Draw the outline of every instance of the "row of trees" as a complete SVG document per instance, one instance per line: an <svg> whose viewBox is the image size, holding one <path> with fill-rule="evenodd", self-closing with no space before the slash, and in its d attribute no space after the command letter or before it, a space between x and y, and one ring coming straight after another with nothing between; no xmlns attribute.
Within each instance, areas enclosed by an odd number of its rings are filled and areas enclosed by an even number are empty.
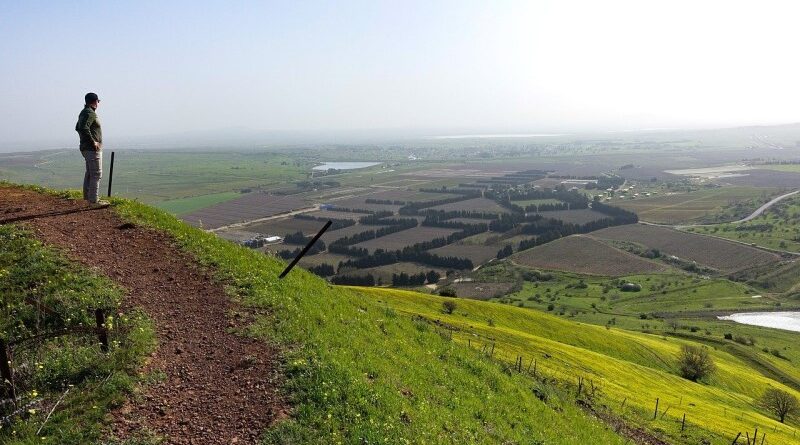
<svg viewBox="0 0 800 445"><path fill-rule="evenodd" d="M299 247L293 250L285 249L277 252L277 256L283 259L287 260L295 258L300 253L302 249ZM312 246L306 254L311 255L325 251L325 243L319 240Z"/></svg>
<svg viewBox="0 0 800 445"><path fill-rule="evenodd" d="M552 203L530 204L525 206L524 210L526 213L535 212L555 211L562 210L569 210L570 208L568 203L559 202L557 203Z"/></svg>
<svg viewBox="0 0 800 445"><path fill-rule="evenodd" d="M408 228L416 227L418 223L417 219L413 218L388 218L389 215L383 216L376 214L374 215L370 215L359 218L359 223L365 225L399 226L402 226Z"/></svg>
<svg viewBox="0 0 800 445"><path fill-rule="evenodd" d="M335 275L336 271L334 266L326 263L323 263L318 265L308 267L309 271L321 277L327 277Z"/></svg>
<svg viewBox="0 0 800 445"><path fill-rule="evenodd" d="M542 189L532 189L518 190L514 189L506 191L489 192L485 195L499 202L504 201L509 202L542 199L555 199L564 203L568 204L569 209L577 209L588 208L590 200L587 196L575 190L568 190L563 184L553 189L546 188ZM522 207L516 206L522 212Z"/></svg>
<svg viewBox="0 0 800 445"><path fill-rule="evenodd" d="M409 203L399 209L398 213L402 215L415 215L419 214L419 211L423 209L462 201L480 196L479 191L477 194L469 195L459 194L450 198L443 198L435 200L414 202Z"/></svg>
<svg viewBox="0 0 800 445"><path fill-rule="evenodd" d="M462 195L467 196L470 198L480 197L482 194L482 192L469 187L465 188L461 188L460 184L458 188L447 188L445 185L440 188L421 188L419 192L434 193L445 193Z"/></svg>
<svg viewBox="0 0 800 445"><path fill-rule="evenodd" d="M351 219L339 219L319 217L309 215L305 214L298 214L293 217L296 219L304 220L317 221L324 223L329 220L333 222L329 230L336 230L354 225L355 221Z"/></svg>
<svg viewBox="0 0 800 445"><path fill-rule="evenodd" d="M408 274L404 272L392 275L392 286L416 286L425 284L426 282L432 284L438 282L441 277L439 273L433 270L431 270L426 273L424 271L417 274Z"/></svg>
<svg viewBox="0 0 800 445"><path fill-rule="evenodd" d="M401 206L406 204L406 201L399 200L381 199L367 198L366 200L365 198L365 203L375 204L390 205L399 205Z"/></svg>
<svg viewBox="0 0 800 445"><path fill-rule="evenodd" d="M449 211L426 209L423 213L426 217L431 217L441 221L456 218L466 218L477 219L494 220L500 216L496 213L475 211L473 210L453 210Z"/></svg>
<svg viewBox="0 0 800 445"><path fill-rule="evenodd" d="M329 250L333 252L341 253L341 248L384 236L407 229L407 226L399 225L393 226L381 226L380 228L373 230L368 230L348 236L340 238L331 243ZM413 220L416 227L416 221Z"/></svg>
<svg viewBox="0 0 800 445"><path fill-rule="evenodd" d="M413 246L408 246L401 250L389 251L378 249L370 255L365 255L339 263L339 269L349 267L359 269L374 267L402 262L412 262L449 269L472 269L474 266L471 260L463 258L451 256L442 256L428 252L427 249L417 249ZM353 254L349 252L344 254Z"/></svg>

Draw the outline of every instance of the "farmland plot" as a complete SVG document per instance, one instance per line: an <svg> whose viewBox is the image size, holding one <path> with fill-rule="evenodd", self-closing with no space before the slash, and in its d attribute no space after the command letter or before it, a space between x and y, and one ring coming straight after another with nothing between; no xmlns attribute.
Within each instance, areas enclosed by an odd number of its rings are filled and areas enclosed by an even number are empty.
<svg viewBox="0 0 800 445"><path fill-rule="evenodd" d="M441 277L445 277L446 273L445 269L435 267L428 265L407 262L403 262L380 266L360 269L344 270L340 271L342 275L355 275L357 276L367 274L372 275L376 281L376 285L387 285L392 284L392 275L404 273L410 275L415 275L421 273L426 273L432 270L440 274Z"/></svg>
<svg viewBox="0 0 800 445"><path fill-rule="evenodd" d="M389 199L387 198L377 198L374 193L370 195L350 198L334 201L330 203L335 207L365 210L373 212L380 211L389 211L395 213L402 205L370 203L366 202L367 199Z"/></svg>
<svg viewBox="0 0 800 445"><path fill-rule="evenodd" d="M726 178L723 181L742 186L763 187L772 187L784 189L795 189L800 188L800 173L795 172L766 169L757 169L744 172L741 176Z"/></svg>
<svg viewBox="0 0 800 445"><path fill-rule="evenodd" d="M467 224L489 224L492 220L477 218L453 218L446 221L451 222L455 222Z"/></svg>
<svg viewBox="0 0 800 445"><path fill-rule="evenodd" d="M421 226L393 233L379 238L366 241L355 245L355 247L368 249L371 253L378 249L383 249L388 251L399 250L417 243L429 241L438 238L445 237L459 230L444 228Z"/></svg>
<svg viewBox="0 0 800 445"><path fill-rule="evenodd" d="M440 256L449 256L469 259L476 266L484 263L496 257L497 254L501 247L481 245L471 245L451 244L435 249L429 250L429 252Z"/></svg>
<svg viewBox="0 0 800 445"><path fill-rule="evenodd" d="M453 211L460 211L458 210L490 213L509 213L509 210L501 206L491 199L480 197L452 203L431 207L432 210Z"/></svg>
<svg viewBox="0 0 800 445"><path fill-rule="evenodd" d="M307 235L312 235L318 232L323 226L325 222L312 220L293 218L290 217L272 220L245 226L245 230L266 235L275 235L283 237L288 234L292 234L300 231Z"/></svg>
<svg viewBox="0 0 800 445"><path fill-rule="evenodd" d="M340 262L345 262L351 259L349 256L325 252L317 254L304 256L299 262L299 266L306 268L323 264L329 264L336 268Z"/></svg>
<svg viewBox="0 0 800 445"><path fill-rule="evenodd" d="M376 230L386 226L365 225L357 224L354 225L335 230L331 230L327 231L322 235L321 240L328 244L329 244L341 238L347 237L364 232Z"/></svg>
<svg viewBox="0 0 800 445"><path fill-rule="evenodd" d="M649 225L636 224L608 228L594 232L590 235L597 239L604 239L637 243L648 248L658 249L662 254L671 255L728 273L779 261L779 256L765 251L741 244L716 238L683 232L668 228Z"/></svg>
<svg viewBox="0 0 800 445"><path fill-rule="evenodd" d="M428 201L450 197L453 195L445 193L437 193L423 192L415 190L393 189L391 190L386 190L378 191L364 198L369 198L383 200L394 200L410 202Z"/></svg>
<svg viewBox="0 0 800 445"><path fill-rule="evenodd" d="M644 221L667 224L679 224L700 221L722 211L724 207L742 204L746 206L745 212L754 210L778 191L774 189L763 189L744 187L721 187L723 188L705 189L687 193L680 193L628 200L613 200L610 204L635 212Z"/></svg>
<svg viewBox="0 0 800 445"><path fill-rule="evenodd" d="M517 253L511 257L514 262L521 265L536 268L575 272L594 275L619 276L634 274L658 272L666 270L666 266L617 249L597 240L581 235L573 235Z"/></svg>
<svg viewBox="0 0 800 445"><path fill-rule="evenodd" d="M463 281L446 286L454 289L458 297L479 300L489 300L508 293L514 285L514 283L504 282L489 282Z"/></svg>
<svg viewBox="0 0 800 445"><path fill-rule="evenodd" d="M560 210L539 212L538 214L546 218L551 218L560 220L566 223L576 224L580 225L606 218L609 218L609 216L591 209L578 209L574 210Z"/></svg>
<svg viewBox="0 0 800 445"><path fill-rule="evenodd" d="M306 213L306 215L318 218L329 219L350 219L355 221L364 216L369 215L366 213L344 212L337 211L327 210L320 210Z"/></svg>
<svg viewBox="0 0 800 445"><path fill-rule="evenodd" d="M182 219L193 226L201 226L206 229L211 229L233 224L286 213L309 206L306 202L299 198L291 196L280 196L263 193L249 193L239 198L214 205L210 207L183 215Z"/></svg>

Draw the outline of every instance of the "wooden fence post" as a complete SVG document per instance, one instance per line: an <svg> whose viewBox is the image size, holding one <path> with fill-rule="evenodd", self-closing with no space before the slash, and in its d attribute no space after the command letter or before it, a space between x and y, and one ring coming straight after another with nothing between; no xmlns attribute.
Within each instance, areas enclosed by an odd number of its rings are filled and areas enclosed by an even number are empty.
<svg viewBox="0 0 800 445"><path fill-rule="evenodd" d="M685 428L686 413L684 413L683 416L682 421L681 432L683 432Z"/></svg>
<svg viewBox="0 0 800 445"><path fill-rule="evenodd" d="M105 326L105 317L104 310L99 308L95 310L95 314L97 329L97 333L98 337L101 347L101 351L105 353L109 351L108 344L108 334L107 330Z"/></svg>
<svg viewBox="0 0 800 445"><path fill-rule="evenodd" d="M736 445L740 436L741 436L741 432L739 432L733 440L731 445Z"/></svg>
<svg viewBox="0 0 800 445"><path fill-rule="evenodd" d="M10 348L7 341L0 339L0 390L1 388L0 395L12 399L16 407L16 397L13 374L12 355Z"/></svg>
<svg viewBox="0 0 800 445"><path fill-rule="evenodd" d="M653 419L654 421L657 417L658 412L659 398L656 398L655 409Z"/></svg>

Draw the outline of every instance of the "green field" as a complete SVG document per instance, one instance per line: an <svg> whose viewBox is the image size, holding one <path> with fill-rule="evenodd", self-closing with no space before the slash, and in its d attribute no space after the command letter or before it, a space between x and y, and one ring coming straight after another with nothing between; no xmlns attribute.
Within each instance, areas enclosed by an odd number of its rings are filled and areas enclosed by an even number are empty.
<svg viewBox="0 0 800 445"><path fill-rule="evenodd" d="M193 211L202 209L216 204L234 199L241 196L241 193L235 192L224 192L206 195L202 195L188 198L182 198L164 201L155 204L156 207L168 212L179 216Z"/></svg>
<svg viewBox="0 0 800 445"><path fill-rule="evenodd" d="M743 359L720 348L711 351L718 368L717 375L704 384L692 383L676 375L674 358L684 340L577 323L526 309L470 300L457 299L457 308L453 314L442 313L442 298L400 290L364 289L360 292L404 314L430 319L451 330L454 341L480 350L488 344L495 344L495 357L512 364L519 355L523 356L526 371L530 360L535 359L538 373L575 384L579 376L599 387L599 399L610 406L620 407L624 399L626 408L620 410L632 422L663 433L674 443L698 443L703 438L714 444L730 443L736 431L749 431L757 424L762 431L767 430L773 443L800 443L794 436L794 425L780 425L766 413L757 409L754 402L768 386L781 387L798 395L798 392L766 377L750 367ZM691 425L684 434L680 432L680 421L684 412ZM660 399L661 406L657 420L651 420L656 397ZM800 375L795 368L791 375L796 378Z"/></svg>
<svg viewBox="0 0 800 445"><path fill-rule="evenodd" d="M306 178L314 163L303 159L266 151L258 152L192 152L145 150L118 150L115 154L113 189L115 195L138 199L146 203L151 203L238 191L244 188L278 188ZM35 163L5 166L0 162L0 178L11 182L30 183L60 189L80 189L83 180L84 162L78 150L65 150L46 154ZM109 172L110 150L104 150L104 178L101 183L101 189L105 195Z"/></svg>
<svg viewBox="0 0 800 445"><path fill-rule="evenodd" d="M705 188L687 193L675 192L652 197L633 199L613 199L608 203L636 212L642 221L667 224L680 224L718 222L735 220L746 216L768 200L777 193L777 189L748 187L720 187L718 188Z"/></svg>
<svg viewBox="0 0 800 445"><path fill-rule="evenodd" d="M800 164L768 164L764 165L758 165L758 167L770 170L782 171L787 172L800 173Z"/></svg>
<svg viewBox="0 0 800 445"><path fill-rule="evenodd" d="M633 275L615 278L587 276L565 273L559 273L552 281L526 282L522 290L503 299L510 303L521 303L525 306L535 307L544 310L552 303L555 307L554 312L594 311L611 314L628 314L632 315L686 311L723 310L754 310L774 307L776 302L771 298L751 298L761 293L747 286L722 279L704 279L686 274L665 274ZM643 290L636 292L624 292L619 289L619 283L634 283L641 286Z"/></svg>
<svg viewBox="0 0 800 445"><path fill-rule="evenodd" d="M758 217L747 222L736 224L722 224L711 226L690 227L685 229L692 232L713 235L773 249L794 252L800 252L800 196L795 195L775 204Z"/></svg>
<svg viewBox="0 0 800 445"><path fill-rule="evenodd" d="M600 387L601 399L615 406L625 399L627 408L621 411L630 421L664 433L677 443L696 443L699 437L709 438L712 443L730 443L730 431L746 431L758 424L780 443L798 443L792 436L795 425L781 426L753 403L767 385L785 387L758 371L746 357L754 357L787 380L800 378L796 368L764 352L732 353L724 346L711 351L720 371L705 384L692 383L675 375L673 357L683 341L663 335L638 333L580 323L525 308L459 299L453 315L442 314L442 297L392 290L335 288L299 270L282 282L274 278L283 263L234 246L141 207L126 203L120 210L129 217L169 230L203 261L216 264L221 277L234 283L245 302L270 309L272 316L257 323L254 333L296 345L287 352L291 378L287 387L292 391L299 416L278 426L271 436L274 442L286 441L287 437L303 437L316 444L331 438L365 437L378 441L391 437L403 437L414 443L494 443L506 439L540 437L548 443L579 443L591 436L591 443L614 443L618 441L579 414L560 397L561 414L556 415L523 387L532 383L527 376L502 372L464 343L497 344L496 358L512 362L517 355L537 358L538 370L567 383L582 375ZM671 408L652 423L646 417L656 397ZM787 341L769 329L756 329L773 337L758 334L758 343ZM686 411L690 427L686 436L679 435L677 418ZM492 419L491 431L475 424L476 419ZM452 326L453 344L441 326ZM402 411L414 421L408 423L400 420ZM791 360L799 360L794 351L785 351ZM719 302L724 300L714 298L709 288L707 299ZM719 283L715 290L730 289Z"/></svg>
<svg viewBox="0 0 800 445"><path fill-rule="evenodd" d="M128 201L118 202L118 211L126 218L167 231L203 263L216 269L218 278L230 283L230 289L244 304L265 310L269 314L256 320L251 330L252 334L282 346L286 365L286 391L294 408L292 417L278 424L266 434L265 443L284 444L377 443L415 444L420 443L441 444L532 443L563 444L587 443L622 444L623 440L603 425L588 416L555 388L551 389L552 398L545 404L530 389L531 381L527 377L505 371L505 367L443 337L427 323L415 320L354 290L332 286L299 268L283 280L276 279L285 263L184 225L168 215Z"/></svg>

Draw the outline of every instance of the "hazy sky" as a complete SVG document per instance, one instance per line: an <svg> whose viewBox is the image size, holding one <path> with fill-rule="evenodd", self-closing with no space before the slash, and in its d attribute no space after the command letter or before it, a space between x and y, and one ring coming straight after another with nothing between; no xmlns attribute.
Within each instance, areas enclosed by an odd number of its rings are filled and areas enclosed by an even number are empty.
<svg viewBox="0 0 800 445"><path fill-rule="evenodd" d="M238 2L180 1L82 2L1 1L0 25L0 147L20 142L77 141L73 128L85 91L96 91L102 99L100 114L107 139L244 127L260 131L301 131L378 129L477 132L524 132L657 127L691 127L800 122L799 8L791 2L749 1L488 1Z"/></svg>

